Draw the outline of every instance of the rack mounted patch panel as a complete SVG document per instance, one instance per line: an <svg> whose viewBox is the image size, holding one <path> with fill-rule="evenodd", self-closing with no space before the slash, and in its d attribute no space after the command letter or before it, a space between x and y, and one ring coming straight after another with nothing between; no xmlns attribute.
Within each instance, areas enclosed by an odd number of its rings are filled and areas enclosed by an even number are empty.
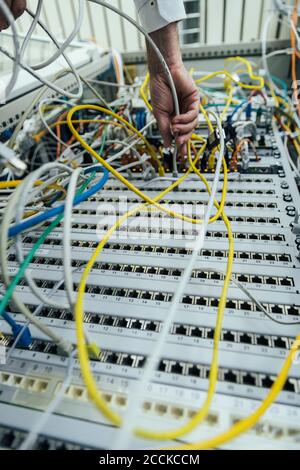
<svg viewBox="0 0 300 470"><path fill-rule="evenodd" d="M122 414L127 407L130 394L152 349L192 249L184 236L193 236L199 232L187 227L168 227L168 216L152 214L150 226L148 214L141 213L125 231L119 230L117 239L108 241L89 278L86 289L84 322L86 331L101 347L101 357L91 359L95 377L109 404ZM235 242L234 276L244 285L275 319L288 322L300 321L300 259L291 225L295 208L300 208L300 198L296 183L276 136L271 136L282 153L268 174L263 170L273 164L273 157L262 152L260 164L253 162L248 174L230 174L226 211L232 223ZM199 255L192 276L173 323L149 394L144 399L141 418L149 428L161 422L171 428L192 416L203 401L207 390L215 321L223 279L228 253L227 232L219 220L209 227L205 246ZM273 322L262 313L254 302L232 284L229 291L220 343L220 368L215 402L203 427L193 433L192 438L196 440L210 433L217 434L258 406L272 384L299 328L295 325L280 325ZM29 429L29 424L47 404L61 386L67 360L56 347L33 328L33 342L28 350L16 348L7 364L0 370L0 447L17 448ZM109 447L109 439L117 439L118 431L110 426L89 401L81 379L77 363L72 382L56 414L51 419L35 444L35 448L96 448L95 432L105 448ZM233 445L298 448L300 435L300 369L295 363L278 401L257 426ZM104 201L121 212L117 204L122 196L134 204L141 202L117 182L111 179L101 193L75 209L71 236L73 269L79 268L74 275L74 288L76 292L83 267L98 243L101 230L105 231L113 219L108 214L102 224L101 205ZM63 277L62 246L62 223L45 241L30 265L31 274L44 294L48 294ZM172 206L181 202L190 206L205 203L208 199L203 186L193 177L163 199L163 203ZM70 341L74 340L74 318L70 310L43 307L38 314L42 321ZM33 312L39 303L23 279L15 290ZM136 174L133 181L152 197L167 187L167 183L157 181L150 187ZM23 235L24 252L29 252L41 233L38 228ZM18 265L13 246L8 255L11 276L15 273ZM7 339L1 343L9 348L13 341L7 328L1 322L0 327ZM24 319L11 303L8 310L23 324ZM63 283L55 296L57 300L66 300ZM154 446L150 442L133 440L134 447ZM5 207L6 195L1 193L0 206ZM222 186L220 182L217 195L219 200ZM210 183L214 175L206 174ZM78 430L75 437L73 427Z"/></svg>

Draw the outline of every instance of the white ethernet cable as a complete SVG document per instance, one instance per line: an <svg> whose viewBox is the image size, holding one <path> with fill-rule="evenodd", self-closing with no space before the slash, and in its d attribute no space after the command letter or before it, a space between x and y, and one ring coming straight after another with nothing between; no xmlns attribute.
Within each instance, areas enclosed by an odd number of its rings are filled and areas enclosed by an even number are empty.
<svg viewBox="0 0 300 470"><path fill-rule="evenodd" d="M14 211L16 207L22 199L23 185L19 185L15 190L8 202L2 220L0 230L0 265L4 284L8 287L10 283L10 278L8 270L8 265L6 253L8 238L8 232L10 221L12 217L11 215ZM34 325L44 334L51 339L63 350L68 354L73 350L73 346L63 338L57 335L32 314L31 312L19 298L16 293L13 293L12 298L13 302L18 310Z"/></svg>
<svg viewBox="0 0 300 470"><path fill-rule="evenodd" d="M213 116L216 121L220 137L220 151L218 152L216 170L211 193L200 234L194 243L193 252L185 269L179 285L174 294L171 305L163 323L161 331L159 332L157 341L153 348L152 352L148 358L140 380L132 391L129 399L128 406L123 418L123 425L116 441L112 448L113 450L120 449L127 449L133 431L136 427L138 416L143 398L148 385L149 384L156 369L162 354L163 347L165 343L186 287L190 280L198 254L203 247L209 222L213 208L219 182L225 148L225 143L223 129L219 118L213 111L207 111Z"/></svg>
<svg viewBox="0 0 300 470"><path fill-rule="evenodd" d="M73 173L70 179L69 184L65 206L64 220L63 233L63 261L65 281L65 288L70 307L73 310L76 301L76 297L73 288L72 272L71 261L71 241L72 221L72 217L73 203L76 193L77 183L83 168L77 168Z"/></svg>
<svg viewBox="0 0 300 470"><path fill-rule="evenodd" d="M23 334L25 329L30 326L30 321L26 322L23 327L19 333L11 347L9 349L7 355L7 361L8 361L16 348L19 341ZM64 282L64 278L63 278L55 285L51 291L51 296L55 295L59 289L60 287ZM40 313L44 306L43 302L36 307L36 308L32 314L33 316L38 317Z"/></svg>
<svg viewBox="0 0 300 470"><path fill-rule="evenodd" d="M9 94L18 76L19 66L25 70L33 76L39 81L59 94L67 97L73 99L81 98L83 93L83 87L79 75L67 56L63 50L60 53L66 61L70 69L74 75L77 83L78 89L78 93L72 93L55 85L55 83L44 78L24 62L20 56L18 36L14 23L14 19L10 11L3 0L0 0L0 6L8 21L12 28L13 37L15 52L14 56L7 50L0 45L0 52L1 52L14 62L13 76L9 84ZM61 47L55 38L43 23L39 19L37 22L49 36L59 51ZM36 15L28 9L27 10L28 14L34 19Z"/></svg>
<svg viewBox="0 0 300 470"><path fill-rule="evenodd" d="M104 86L112 87L117 88L132 89L136 88L140 88L141 84L139 83L129 84L131 85L125 84L115 83L111 82L93 79L89 79L88 82Z"/></svg>
<svg viewBox="0 0 300 470"><path fill-rule="evenodd" d="M28 450L33 447L34 444L39 435L46 425L51 416L55 411L58 407L64 397L66 391L71 384L72 376L75 364L75 357L76 351L72 351L74 352L69 356L68 363L66 370L66 374L63 382L58 392L54 398L49 404L45 411L41 415L34 425L24 441L20 446L19 450Z"/></svg>
<svg viewBox="0 0 300 470"><path fill-rule="evenodd" d="M70 146L56 135L56 134L48 124L44 116L43 109L44 105L55 102L56 103L60 103L64 105L64 106L68 106L72 108L75 104L71 101L65 101L61 99L57 98L47 98L40 100L38 106L38 110L39 116L45 128L53 138L63 146L68 148Z"/></svg>
<svg viewBox="0 0 300 470"><path fill-rule="evenodd" d="M82 84L77 72L69 61L63 50L64 45L60 46L54 37L43 23L39 19L35 20L35 15L28 8L27 11L33 18L35 22L41 26L46 33L47 33L58 49L60 54L62 54L75 76L79 89L77 94L70 93L59 88L54 83L50 82L42 77L31 67L30 67L20 59L19 55L16 50L16 56L14 57L6 50L0 47L0 51L16 63L18 63L21 67L47 86L60 94L64 94L70 98L81 98L83 90ZM158 47L144 28L128 15L117 8L101 0L87 0L109 9L117 14L121 16L135 26L144 36L153 49L162 65L167 77L173 98L174 104L175 115L179 115L180 111L176 89L171 73L165 60ZM173 159L174 169L174 173L177 173L177 156L178 150L176 145ZM14 28L14 41L18 44L16 31ZM0 0L0 3L5 10L4 1Z"/></svg>
<svg viewBox="0 0 300 470"><path fill-rule="evenodd" d="M18 205L13 209L16 211L15 220L18 225L22 220L24 209L27 202L27 197L28 193L34 182L39 179L41 175L47 171L50 171L56 168L64 172L67 171L70 175L74 171L65 165L60 164L55 162L44 165L32 173L26 178L21 186L23 194L22 198L18 201ZM24 276L30 288L34 294L42 303L50 305L55 308L69 308L69 303L57 302L46 296L42 292L38 287L36 283L27 270L26 269ZM16 247L16 252L20 263L24 262L24 256L22 246L22 234L18 234L15 241Z"/></svg>
<svg viewBox="0 0 300 470"><path fill-rule="evenodd" d="M84 12L84 0L78 0L78 15L76 19L75 27L63 44L60 45L58 49L50 58L39 64L33 65L32 68L34 70L39 70L48 66L60 57L67 47L69 47L71 43L75 38L79 31L81 27L83 22ZM21 50L21 59L23 56L30 40L34 30L40 18L41 10L43 4L43 0L39 0L35 17L29 30L23 42ZM27 10L28 14L30 12Z"/></svg>
<svg viewBox="0 0 300 470"><path fill-rule="evenodd" d="M4 0L0 0L0 9L6 18L7 21L12 29L12 36L13 40L15 57L14 58L13 69L12 76L5 90L5 94L4 98L7 99L9 96L16 82L18 75L19 71L20 53L19 43L17 31L15 25L15 20L10 10ZM5 53L5 49L0 45L0 52Z"/></svg>

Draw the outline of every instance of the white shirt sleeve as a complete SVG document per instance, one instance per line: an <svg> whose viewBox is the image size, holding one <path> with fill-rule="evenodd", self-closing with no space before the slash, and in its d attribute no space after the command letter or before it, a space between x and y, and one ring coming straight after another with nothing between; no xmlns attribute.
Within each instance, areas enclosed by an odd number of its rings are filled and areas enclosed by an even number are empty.
<svg viewBox="0 0 300 470"><path fill-rule="evenodd" d="M134 0L135 2L141 23L148 33L155 31L164 27L171 23L176 22L182 20L186 18L184 4L183 0Z"/></svg>

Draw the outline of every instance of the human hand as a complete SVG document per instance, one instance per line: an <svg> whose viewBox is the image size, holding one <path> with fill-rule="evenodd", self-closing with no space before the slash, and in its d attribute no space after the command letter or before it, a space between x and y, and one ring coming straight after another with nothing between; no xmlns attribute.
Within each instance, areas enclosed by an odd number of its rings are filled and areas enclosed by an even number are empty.
<svg viewBox="0 0 300 470"><path fill-rule="evenodd" d="M26 0L5 0L5 2L11 11L14 18L16 19L20 17L24 12L26 8ZM10 26L5 15L4 14L0 8L0 31L6 29Z"/></svg>
<svg viewBox="0 0 300 470"><path fill-rule="evenodd" d="M157 121L164 143L165 147L170 147L174 135L179 149L179 153L184 157L187 153L187 142L191 137L198 123L199 107L200 100L197 88L193 80L182 63L178 66L174 66L170 68L176 89L178 97L180 112L180 116L175 116L174 107L174 101L165 72L154 73L150 74L150 83L151 103L153 107L153 113Z"/></svg>

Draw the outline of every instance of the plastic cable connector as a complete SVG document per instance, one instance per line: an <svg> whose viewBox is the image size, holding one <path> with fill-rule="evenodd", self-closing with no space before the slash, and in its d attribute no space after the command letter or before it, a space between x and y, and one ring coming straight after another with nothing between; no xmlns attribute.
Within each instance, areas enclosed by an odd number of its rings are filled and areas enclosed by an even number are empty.
<svg viewBox="0 0 300 470"><path fill-rule="evenodd" d="M90 357L95 359L99 358L100 354L101 354L101 350L99 346L95 343L91 343L87 345L88 352Z"/></svg>
<svg viewBox="0 0 300 470"><path fill-rule="evenodd" d="M0 160L2 160L6 163L9 164L12 169L16 175L21 175L26 171L27 165L17 157L16 153L11 149L6 146L5 144L1 143L0 144Z"/></svg>

